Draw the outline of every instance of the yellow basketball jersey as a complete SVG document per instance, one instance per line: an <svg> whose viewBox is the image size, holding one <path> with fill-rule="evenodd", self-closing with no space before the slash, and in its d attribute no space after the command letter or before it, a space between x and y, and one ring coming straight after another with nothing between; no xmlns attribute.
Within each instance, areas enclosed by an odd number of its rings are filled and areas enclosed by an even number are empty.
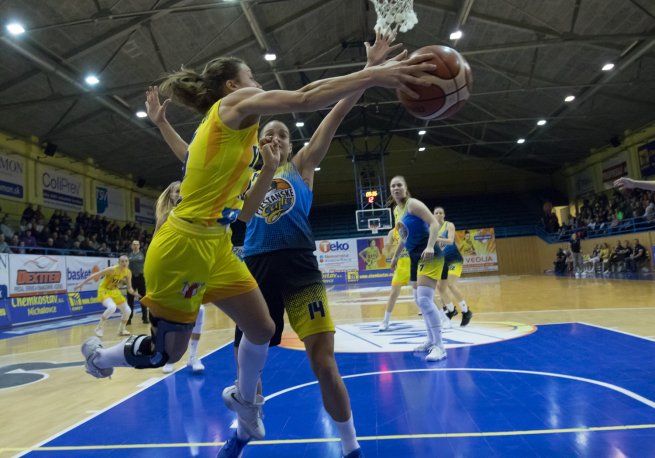
<svg viewBox="0 0 655 458"><path fill-rule="evenodd" d="M113 269L113 271L105 275L99 287L101 289L116 289L121 281L127 277L129 272L130 272L129 268L122 269L118 266Z"/></svg>
<svg viewBox="0 0 655 458"><path fill-rule="evenodd" d="M398 227L394 227L392 231L392 241L393 239L392 246L397 247L400 242L400 233L397 228ZM403 248L400 253L399 258L407 257L409 256L405 248Z"/></svg>
<svg viewBox="0 0 655 458"><path fill-rule="evenodd" d="M210 225L217 223L227 225L236 220L243 206L243 194L246 190L258 156L257 141L258 124L239 130L233 130L224 124L218 114L220 99L208 112L205 118L198 127L190 144L185 167L185 173L180 190L181 201L174 210L176 215L184 220Z"/></svg>

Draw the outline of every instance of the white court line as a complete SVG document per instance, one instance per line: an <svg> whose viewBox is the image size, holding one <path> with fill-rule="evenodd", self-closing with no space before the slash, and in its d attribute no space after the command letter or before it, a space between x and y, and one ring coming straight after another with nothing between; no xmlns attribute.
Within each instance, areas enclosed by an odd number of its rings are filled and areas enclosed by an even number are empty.
<svg viewBox="0 0 655 458"><path fill-rule="evenodd" d="M642 336L624 331L616 329L593 324L585 322L581 322L579 323L584 324L589 326L598 328L615 332L646 340L651 341L655 341L655 339L651 336Z"/></svg>
<svg viewBox="0 0 655 458"><path fill-rule="evenodd" d="M620 308L614 307L612 308L600 308L570 309L536 310L509 311L491 312L476 312L475 315L497 314L538 313L567 313L576 312L599 311L610 311L641 310L655 310L655 307L630 307Z"/></svg>
<svg viewBox="0 0 655 458"><path fill-rule="evenodd" d="M655 402L624 388L608 383L592 379L556 373L509 369L483 368L427 368L425 369L412 369L372 372L342 376L343 379L363 377L369 376L400 373L423 372L486 372L513 373L544 376L567 379L596 385L612 390L627 396L652 408L655 409ZM294 390L317 384L319 381L313 381L284 389L265 397L267 401L273 398Z"/></svg>
<svg viewBox="0 0 655 458"><path fill-rule="evenodd" d="M88 417L55 434L33 446L28 448L23 452L17 455L16 458L20 457L32 452L36 449L70 431L87 422L127 400L135 396L151 386L153 384L134 392L103 409L97 411ZM204 357L214 353L233 343L229 342L202 356ZM166 377L160 377L158 381L166 379ZM124 368L128 370L135 370L132 368Z"/></svg>

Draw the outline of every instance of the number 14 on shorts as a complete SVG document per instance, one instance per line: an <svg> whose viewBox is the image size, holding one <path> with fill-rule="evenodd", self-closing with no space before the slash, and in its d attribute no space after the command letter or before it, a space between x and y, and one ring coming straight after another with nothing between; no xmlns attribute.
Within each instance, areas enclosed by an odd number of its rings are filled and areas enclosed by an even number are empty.
<svg viewBox="0 0 655 458"><path fill-rule="evenodd" d="M317 313L320 313L320 315L323 319L325 316L325 311L323 301L316 301L308 304L308 308L311 320L314 320Z"/></svg>

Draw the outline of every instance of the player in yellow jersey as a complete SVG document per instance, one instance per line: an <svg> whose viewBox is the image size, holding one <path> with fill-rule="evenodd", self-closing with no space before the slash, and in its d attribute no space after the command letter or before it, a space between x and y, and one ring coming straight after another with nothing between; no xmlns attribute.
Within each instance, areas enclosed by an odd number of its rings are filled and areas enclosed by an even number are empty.
<svg viewBox="0 0 655 458"><path fill-rule="evenodd" d="M148 293L143 301L151 310L152 336L136 336L105 350L98 339L90 338L81 346L88 373L98 378L111 376L114 367L151 368L178 361L185 352L200 305L211 301L235 321L244 334L238 353L238 385L227 406L238 414L237 431L218 456L238 456L250 438L261 439L265 434L261 411L263 400L255 392L275 327L257 284L243 262L232 252L229 225L237 219L247 222L255 213L269 188L280 159L280 143L276 139L264 138L257 149L257 134L260 116L282 113L312 112L330 105L347 96L373 86L396 88L413 97L419 96L408 85L428 86L430 82L420 79L422 72L434 70L434 65L425 63L431 56L420 55L408 58L405 51L394 59L345 76L317 81L295 91L277 90L264 92L249 68L241 59L222 57L211 60L200 73L185 68L167 76L159 89L174 102L192 109L204 116L189 146L176 134L159 125L162 134L178 156L185 157L185 172L180 191L180 201L154 236L144 267ZM258 180L246 190L260 151L264 162Z"/></svg>
<svg viewBox="0 0 655 458"><path fill-rule="evenodd" d="M121 256L117 265L109 267L103 270L90 275L73 289L77 291L81 290L82 286L91 281L96 281L102 277L102 281L98 288L98 300L106 309L102 315L98 324L95 330L95 334L99 337L103 337L104 333L104 325L107 319L115 312L117 308L121 311L121 322L118 332L118 336L126 336L131 334L126 330L126 325L131 313L131 309L118 288L120 282L127 281L128 293L138 299L141 296L132 288L132 274L128 267L129 261L128 256Z"/></svg>
<svg viewBox="0 0 655 458"><path fill-rule="evenodd" d="M409 255L404 248L400 253L398 259L393 275L391 285L391 291L387 302L387 306L383 320L380 324L378 330L381 332L388 330L390 318L403 286L408 286L410 278L410 260ZM385 242L385 257L391 259L395 252L400 241L400 235L396 226L387 235Z"/></svg>

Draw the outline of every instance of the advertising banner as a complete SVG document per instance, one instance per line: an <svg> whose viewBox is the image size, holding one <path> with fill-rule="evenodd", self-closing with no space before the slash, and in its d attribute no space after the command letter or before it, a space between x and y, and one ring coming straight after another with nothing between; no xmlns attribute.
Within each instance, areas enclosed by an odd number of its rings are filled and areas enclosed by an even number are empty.
<svg viewBox="0 0 655 458"><path fill-rule="evenodd" d="M155 200L144 196L134 194L134 220L139 223L148 224L154 225L156 221L155 218L155 207L156 203Z"/></svg>
<svg viewBox="0 0 655 458"><path fill-rule="evenodd" d="M619 178L628 175L627 162L627 155L625 150L602 162L602 178L604 189L612 189L614 181Z"/></svg>
<svg viewBox="0 0 655 458"><path fill-rule="evenodd" d="M316 250L314 253L318 261L319 269L324 272L343 271L358 271L358 262L357 239L340 239L336 240L328 240L316 241Z"/></svg>
<svg viewBox="0 0 655 458"><path fill-rule="evenodd" d="M36 178L37 195L41 196L44 205L53 208L76 211L82 211L84 203L83 177L64 170L37 163L36 168L37 175Z"/></svg>
<svg viewBox="0 0 655 458"><path fill-rule="evenodd" d="M65 257L54 255L23 255L13 254L9 256L9 297L28 296L40 294L57 294L66 292L66 274Z"/></svg>
<svg viewBox="0 0 655 458"><path fill-rule="evenodd" d="M80 292L68 292L67 297L68 305L71 313L74 315L83 315L106 310L97 299L97 291L82 291Z"/></svg>
<svg viewBox="0 0 655 458"><path fill-rule="evenodd" d="M47 294L45 295L18 297L13 297L6 301L8 304L12 324L16 324L60 318L70 316L70 310L66 294Z"/></svg>
<svg viewBox="0 0 655 458"><path fill-rule="evenodd" d="M68 256L66 259L66 290L69 292L75 292L74 288L80 283L85 280L91 275L117 263L116 259L103 258L99 257L88 257ZM82 292L92 291L95 293L97 290L101 280L97 281L91 281L82 286Z"/></svg>
<svg viewBox="0 0 655 458"><path fill-rule="evenodd" d="M485 228L483 229L459 230L456 233L455 242L464 260L463 269L463 273L494 271L498 271L498 262L496 249L494 228Z"/></svg>
<svg viewBox="0 0 655 458"><path fill-rule="evenodd" d="M25 189L26 163L24 159L18 155L10 154L0 151L0 195L2 198L23 201L25 197Z"/></svg>
<svg viewBox="0 0 655 458"><path fill-rule="evenodd" d="M98 215L108 217L106 218L117 220L127 220L125 194L124 190L116 187L110 186L100 182L94 182L94 190L96 205L96 210Z"/></svg>
<svg viewBox="0 0 655 458"><path fill-rule="evenodd" d="M638 151L641 174L643 179L651 179L655 174L655 140L651 140L646 143L638 147Z"/></svg>

